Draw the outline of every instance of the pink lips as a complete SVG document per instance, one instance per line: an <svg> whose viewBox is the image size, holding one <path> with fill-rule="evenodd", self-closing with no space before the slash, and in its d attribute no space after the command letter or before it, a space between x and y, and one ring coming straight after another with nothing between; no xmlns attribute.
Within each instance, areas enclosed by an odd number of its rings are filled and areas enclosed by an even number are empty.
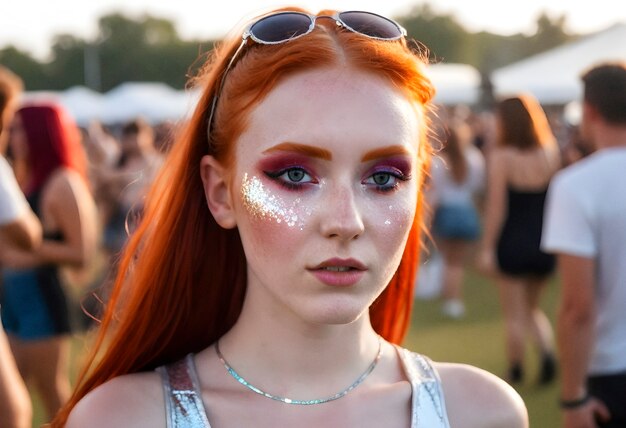
<svg viewBox="0 0 626 428"><path fill-rule="evenodd" d="M308 270L320 281L331 286L351 286L357 283L362 277L367 269L362 263L354 259L349 259L331 258Z"/></svg>

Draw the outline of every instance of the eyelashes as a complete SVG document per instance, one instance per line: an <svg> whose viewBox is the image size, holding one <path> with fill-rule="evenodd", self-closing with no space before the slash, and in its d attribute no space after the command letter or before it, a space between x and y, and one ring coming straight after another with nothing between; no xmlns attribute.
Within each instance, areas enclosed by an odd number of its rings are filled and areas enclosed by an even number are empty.
<svg viewBox="0 0 626 428"><path fill-rule="evenodd" d="M396 190L399 188L401 182L404 182L410 180L410 174L407 174L396 168L391 168L387 169L382 169L376 170L367 176L363 183L365 184L374 186L377 191L382 192L388 192Z"/></svg>
<svg viewBox="0 0 626 428"><path fill-rule="evenodd" d="M393 191L398 189L401 183L411 179L410 175L395 167L381 167L379 166L367 172L361 183L375 191L384 193ZM293 166L272 171L263 171L266 176L288 190L302 190L309 185L319 184L319 180L310 172L306 168L299 166Z"/></svg>
<svg viewBox="0 0 626 428"><path fill-rule="evenodd" d="M318 182L312 178L311 174L305 169L301 167L290 167L275 171L264 171L264 174L282 186L290 190L297 190L302 188L308 184L317 184Z"/></svg>

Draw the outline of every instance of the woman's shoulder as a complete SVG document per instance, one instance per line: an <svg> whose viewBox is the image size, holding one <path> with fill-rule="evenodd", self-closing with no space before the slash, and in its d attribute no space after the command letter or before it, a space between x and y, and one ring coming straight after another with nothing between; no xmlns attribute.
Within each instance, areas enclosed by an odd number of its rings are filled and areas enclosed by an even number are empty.
<svg viewBox="0 0 626 428"><path fill-rule="evenodd" d="M93 428L119 426L139 428L144 427L165 427L166 423L164 399L161 378L157 372L143 372L120 376L112 379L97 387L80 400L73 409L67 423L68 428L89 426Z"/></svg>
<svg viewBox="0 0 626 428"><path fill-rule="evenodd" d="M84 180L80 174L76 171L72 169L63 167L58 169L52 173L46 184L46 190L51 190L53 189L57 191L60 190L73 188L80 184L81 188L84 184Z"/></svg>
<svg viewBox="0 0 626 428"><path fill-rule="evenodd" d="M44 199L62 206L66 206L76 200L81 200L90 192L82 176L77 172L68 168L59 168L53 173L47 181L42 191L42 196Z"/></svg>
<svg viewBox="0 0 626 428"><path fill-rule="evenodd" d="M523 428L528 427L528 416L524 402L517 392L503 380L484 370L469 365L449 363L433 363L441 379L445 398L447 411L451 426L478 427L500 427Z"/></svg>

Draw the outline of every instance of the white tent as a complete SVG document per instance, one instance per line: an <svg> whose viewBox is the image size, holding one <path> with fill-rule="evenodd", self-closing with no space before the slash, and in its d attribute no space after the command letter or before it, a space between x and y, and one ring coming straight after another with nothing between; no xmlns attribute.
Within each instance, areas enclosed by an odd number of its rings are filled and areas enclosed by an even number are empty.
<svg viewBox="0 0 626 428"><path fill-rule="evenodd" d="M435 102L444 105L454 105L461 104L472 105L477 103L480 99L481 87L481 77L479 72L474 67L464 64L434 64L427 67L426 72L436 88Z"/></svg>
<svg viewBox="0 0 626 428"><path fill-rule="evenodd" d="M606 30L528 58L497 70L492 73L492 81L496 96L505 96L521 92L529 92L536 96L542 104L557 104L562 105L580 98L582 90L581 75L585 70L598 63L605 61L626 60L626 23L614 25Z"/></svg>
<svg viewBox="0 0 626 428"><path fill-rule="evenodd" d="M103 95L80 85L64 91L27 92L23 98L30 101L47 100L62 104L75 119L80 126L86 126L94 119L108 125L120 124L141 116L152 124L170 120L175 121L190 116L199 98L200 90L175 90L166 84L154 82L128 82L119 85ZM437 90L435 102L446 105L467 104L474 104L479 100L481 79L478 71L469 65L459 64L436 64L428 66L426 72L433 82Z"/></svg>
<svg viewBox="0 0 626 428"><path fill-rule="evenodd" d="M99 93L82 86L75 86L59 94L59 101L69 112L80 126L87 126L92 119L101 119L103 112L103 96Z"/></svg>
<svg viewBox="0 0 626 428"><path fill-rule="evenodd" d="M76 86L64 91L33 91L24 93L21 101L25 103L40 102L52 102L60 104L73 116L79 126L85 127L93 120L97 120L109 125L123 123L141 117L153 124L165 121L176 121L184 118L191 114L197 102L199 94L198 90L184 91L179 91L161 83L137 83L123 83L105 94L101 94L81 86Z"/></svg>
<svg viewBox="0 0 626 428"><path fill-rule="evenodd" d="M163 83L150 83L128 82L120 85L105 94L101 118L104 123L121 123L138 117L142 117L152 123L157 123L168 120L178 120L188 115L192 110L195 104L197 93L185 91L177 91Z"/></svg>

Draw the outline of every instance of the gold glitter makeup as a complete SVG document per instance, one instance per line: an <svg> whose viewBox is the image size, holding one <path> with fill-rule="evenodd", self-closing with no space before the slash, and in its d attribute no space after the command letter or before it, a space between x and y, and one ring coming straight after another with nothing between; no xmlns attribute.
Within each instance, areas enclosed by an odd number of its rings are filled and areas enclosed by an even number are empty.
<svg viewBox="0 0 626 428"><path fill-rule="evenodd" d="M290 207L287 207L283 201L270 193L268 189L264 186L260 179L255 176L249 178L247 173L245 173L242 181L241 192L243 203L250 214L256 218L267 219L272 220L279 224L283 223L290 227L298 226L302 230L304 225L302 215L297 214L296 210L301 200L298 198L293 201ZM312 211L306 210L305 214L310 216Z"/></svg>

